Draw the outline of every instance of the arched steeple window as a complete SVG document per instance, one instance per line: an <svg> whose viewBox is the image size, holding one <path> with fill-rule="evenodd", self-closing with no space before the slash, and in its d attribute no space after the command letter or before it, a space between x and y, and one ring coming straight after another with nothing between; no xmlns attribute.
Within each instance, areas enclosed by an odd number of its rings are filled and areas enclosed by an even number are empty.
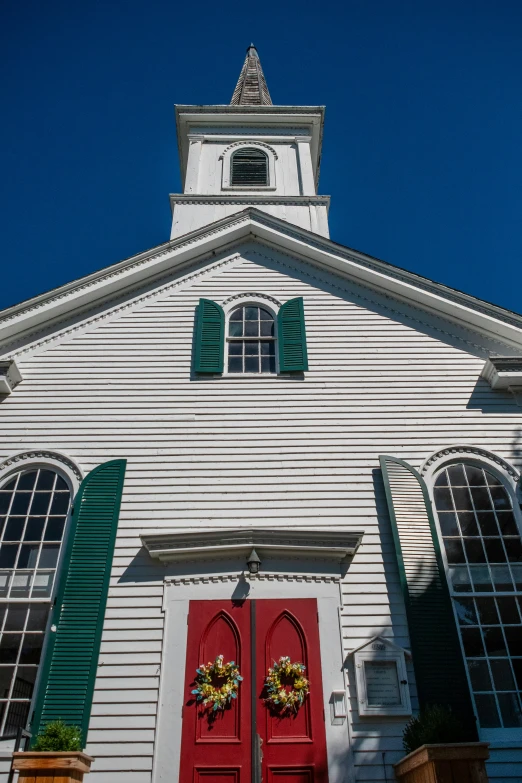
<svg viewBox="0 0 522 783"><path fill-rule="evenodd" d="M268 157L265 152L257 148L245 147L247 148L240 148L234 152L231 158L231 186L265 186L269 185L269 181L268 174L269 170L268 163Z"/></svg>

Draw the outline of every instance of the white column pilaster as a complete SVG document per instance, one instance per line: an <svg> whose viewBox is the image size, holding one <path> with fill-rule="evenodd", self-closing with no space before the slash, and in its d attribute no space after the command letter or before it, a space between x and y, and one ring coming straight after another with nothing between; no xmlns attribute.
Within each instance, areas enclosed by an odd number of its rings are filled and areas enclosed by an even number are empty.
<svg viewBox="0 0 522 783"><path fill-rule="evenodd" d="M190 193L194 194L198 192L198 182L201 159L203 136L189 135L189 147L186 174L185 178L184 193Z"/></svg>
<svg viewBox="0 0 522 783"><path fill-rule="evenodd" d="M302 137L296 137L295 141L298 149L298 156L301 179L302 195L316 195L311 156L311 152L310 147L311 137Z"/></svg>

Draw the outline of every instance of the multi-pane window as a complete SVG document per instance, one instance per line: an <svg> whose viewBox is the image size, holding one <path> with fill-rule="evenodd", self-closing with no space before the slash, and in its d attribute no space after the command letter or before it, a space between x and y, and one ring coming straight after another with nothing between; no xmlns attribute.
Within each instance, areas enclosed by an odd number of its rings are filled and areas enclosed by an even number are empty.
<svg viewBox="0 0 522 783"><path fill-rule="evenodd" d="M228 347L228 373L275 373L275 349L274 320L272 315L265 309L257 306L248 305L239 307L230 314L227 343Z"/></svg>
<svg viewBox="0 0 522 783"><path fill-rule="evenodd" d="M268 179L268 159L266 154L261 150L254 148L240 148L232 155L231 162L231 184L239 186L265 186L269 184Z"/></svg>
<svg viewBox="0 0 522 783"><path fill-rule="evenodd" d="M40 658L66 520L70 504L70 491L66 481L53 471L46 469L29 469L18 473L0 487L0 735L12 734L27 721Z"/></svg>
<svg viewBox="0 0 522 783"><path fill-rule="evenodd" d="M482 729L522 727L522 543L509 495L501 481L489 471L475 465L455 464L440 472L435 482L434 496L448 564L450 580L459 627L478 716Z"/></svg>

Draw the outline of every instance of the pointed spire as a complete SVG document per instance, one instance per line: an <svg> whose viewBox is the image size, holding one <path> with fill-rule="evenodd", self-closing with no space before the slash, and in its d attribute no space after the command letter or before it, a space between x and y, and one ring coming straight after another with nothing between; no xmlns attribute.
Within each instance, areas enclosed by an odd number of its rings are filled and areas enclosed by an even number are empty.
<svg viewBox="0 0 522 783"><path fill-rule="evenodd" d="M268 90L259 58L257 51L253 43L248 47L245 60L235 89L231 100L230 105L272 105L272 101Z"/></svg>

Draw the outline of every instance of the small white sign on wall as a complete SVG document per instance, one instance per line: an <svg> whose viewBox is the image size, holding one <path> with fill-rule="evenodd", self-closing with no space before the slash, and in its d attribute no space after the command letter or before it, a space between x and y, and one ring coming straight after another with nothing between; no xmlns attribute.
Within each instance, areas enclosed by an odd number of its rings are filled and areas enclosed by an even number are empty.
<svg viewBox="0 0 522 783"><path fill-rule="evenodd" d="M356 679L358 709L360 717L381 716L403 716L412 714L410 699L405 657L411 655L409 651L382 637L375 637L349 653L353 656Z"/></svg>

